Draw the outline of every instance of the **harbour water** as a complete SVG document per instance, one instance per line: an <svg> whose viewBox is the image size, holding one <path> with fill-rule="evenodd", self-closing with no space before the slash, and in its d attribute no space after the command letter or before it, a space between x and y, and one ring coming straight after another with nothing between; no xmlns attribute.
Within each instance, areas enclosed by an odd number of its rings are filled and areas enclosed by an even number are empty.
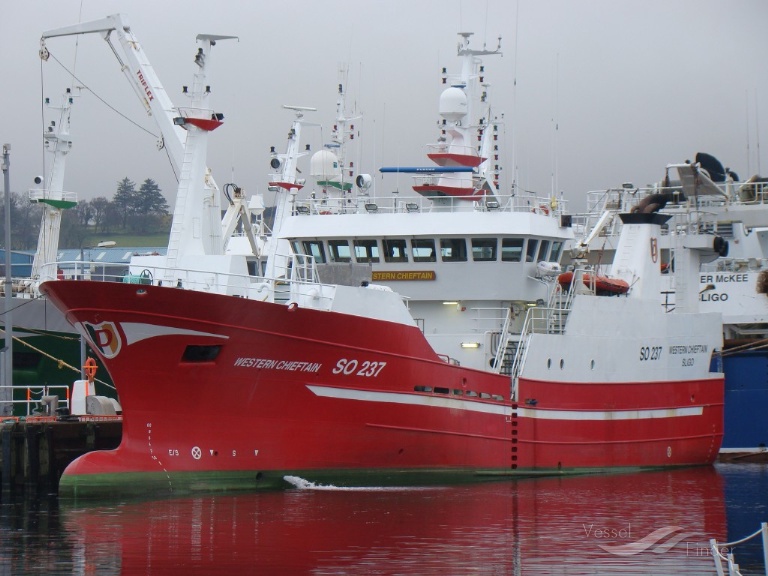
<svg viewBox="0 0 768 576"><path fill-rule="evenodd" d="M310 574L441 575L490 574L714 574L714 564L707 547L710 537L725 542L743 537L768 520L768 464L725 464L709 467L620 475L546 478L439 487L345 489L307 486L275 492L124 502L93 505L71 505L54 497L0 504L0 575L35 574ZM733 550L744 574L764 574L760 539Z"/></svg>

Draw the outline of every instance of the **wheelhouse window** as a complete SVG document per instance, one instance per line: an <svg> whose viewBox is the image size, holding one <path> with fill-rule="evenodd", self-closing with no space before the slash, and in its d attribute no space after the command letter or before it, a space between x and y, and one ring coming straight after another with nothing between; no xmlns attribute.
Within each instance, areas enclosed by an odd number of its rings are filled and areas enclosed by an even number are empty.
<svg viewBox="0 0 768 576"><path fill-rule="evenodd" d="M349 243L347 240L328 240L328 248L331 261L344 263L351 262L351 253Z"/></svg>
<svg viewBox="0 0 768 576"><path fill-rule="evenodd" d="M407 262L408 260L406 251L407 249L405 239L384 239L383 242L384 258L386 262Z"/></svg>
<svg viewBox="0 0 768 576"><path fill-rule="evenodd" d="M434 239L411 239L412 257L414 262L436 262L436 248Z"/></svg>
<svg viewBox="0 0 768 576"><path fill-rule="evenodd" d="M539 241L534 239L529 239L528 242L526 256L526 262L534 262L537 251Z"/></svg>
<svg viewBox="0 0 768 576"><path fill-rule="evenodd" d="M547 260L550 244L550 240L541 240L538 255L536 259L537 262L542 261L549 261Z"/></svg>
<svg viewBox="0 0 768 576"><path fill-rule="evenodd" d="M373 239L362 239L353 241L355 257L358 263L376 263L380 262L380 253L377 240Z"/></svg>
<svg viewBox="0 0 768 576"><path fill-rule="evenodd" d="M259 267L260 261L256 260L246 260L247 269L250 276L263 276L265 271L266 262L261 261L262 265Z"/></svg>
<svg viewBox="0 0 768 576"><path fill-rule="evenodd" d="M326 259L322 241L316 240L310 241L303 241L304 252L308 255L310 255L315 259L316 263L325 263Z"/></svg>
<svg viewBox="0 0 768 576"><path fill-rule="evenodd" d="M502 261L511 262L521 262L525 240L522 238L502 238L501 257Z"/></svg>
<svg viewBox="0 0 768 576"><path fill-rule="evenodd" d="M471 238L472 250L472 256L474 261L496 261L497 243L497 238Z"/></svg>
<svg viewBox="0 0 768 576"><path fill-rule="evenodd" d="M563 242L558 240L553 241L552 249L550 255L550 261L556 262L560 261L561 254L563 247Z"/></svg>
<svg viewBox="0 0 768 576"><path fill-rule="evenodd" d="M466 242L464 238L444 238L440 240L441 250L441 257L444 262L462 262L467 260Z"/></svg>

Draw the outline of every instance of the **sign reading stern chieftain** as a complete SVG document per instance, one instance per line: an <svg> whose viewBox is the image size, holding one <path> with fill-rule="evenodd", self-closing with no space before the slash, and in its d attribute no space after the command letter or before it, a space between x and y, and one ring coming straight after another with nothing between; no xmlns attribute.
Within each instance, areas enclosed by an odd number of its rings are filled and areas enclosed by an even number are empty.
<svg viewBox="0 0 768 576"><path fill-rule="evenodd" d="M372 274L372 281L376 282L381 281L432 281L436 280L436 275L435 271L374 271Z"/></svg>

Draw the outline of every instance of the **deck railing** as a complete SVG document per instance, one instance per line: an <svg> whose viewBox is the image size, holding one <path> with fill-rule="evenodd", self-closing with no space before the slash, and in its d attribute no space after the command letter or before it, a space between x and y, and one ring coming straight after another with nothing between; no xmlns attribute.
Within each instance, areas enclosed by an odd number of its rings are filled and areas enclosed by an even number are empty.
<svg viewBox="0 0 768 576"><path fill-rule="evenodd" d="M42 385L24 386L18 385L10 387L12 391L13 399L8 402L14 405L26 405L26 416L38 414L42 411L49 415L55 415L55 405L69 409L70 405L70 390L68 386L64 385ZM23 399L16 399L17 391L22 392ZM55 402L50 401L52 397L56 398Z"/></svg>
<svg viewBox="0 0 768 576"><path fill-rule="evenodd" d="M739 565L735 561L733 552L731 551L734 546L744 543L760 535L762 536L763 557L764 569L766 576L768 576L768 523L763 522L760 529L753 533L737 541L723 543L719 543L714 539L710 539L710 548L718 576L724 576L725 572L723 566L724 561L728 576L741 576Z"/></svg>
<svg viewBox="0 0 768 576"><path fill-rule="evenodd" d="M387 195L358 195L354 197L336 197L329 195L297 202L293 208L294 213L301 216L340 214L444 212L509 212L534 213L556 217L566 213L567 201L559 198L555 200L551 198L524 193L508 195L497 194L493 195L443 196L432 198L416 194L404 194L394 192ZM418 176L417 179L437 181L438 176Z"/></svg>
<svg viewBox="0 0 768 576"><path fill-rule="evenodd" d="M309 296L316 303L312 306L319 309L329 309L332 302L333 286L320 283L315 260L310 255L294 254L285 257L285 264L276 268L274 278L257 275L232 273L214 270L163 266L160 260L155 264L150 262L129 266L123 265L111 266L102 262L98 264L78 261L57 263L65 279L88 281L114 282L140 285L170 286L183 289L231 295L244 298L285 303ZM172 271L173 281L166 280L166 271Z"/></svg>

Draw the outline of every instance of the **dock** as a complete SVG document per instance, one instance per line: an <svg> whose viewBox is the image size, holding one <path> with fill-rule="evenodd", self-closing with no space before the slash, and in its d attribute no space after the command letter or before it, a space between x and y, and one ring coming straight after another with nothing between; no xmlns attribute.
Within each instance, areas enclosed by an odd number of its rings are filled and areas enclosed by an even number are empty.
<svg viewBox="0 0 768 576"><path fill-rule="evenodd" d="M50 416L0 419L0 501L7 501L13 497L57 492L61 475L68 464L81 455L94 450L114 449L119 445L122 435L122 416L99 416L89 415L77 417L58 417Z"/></svg>

